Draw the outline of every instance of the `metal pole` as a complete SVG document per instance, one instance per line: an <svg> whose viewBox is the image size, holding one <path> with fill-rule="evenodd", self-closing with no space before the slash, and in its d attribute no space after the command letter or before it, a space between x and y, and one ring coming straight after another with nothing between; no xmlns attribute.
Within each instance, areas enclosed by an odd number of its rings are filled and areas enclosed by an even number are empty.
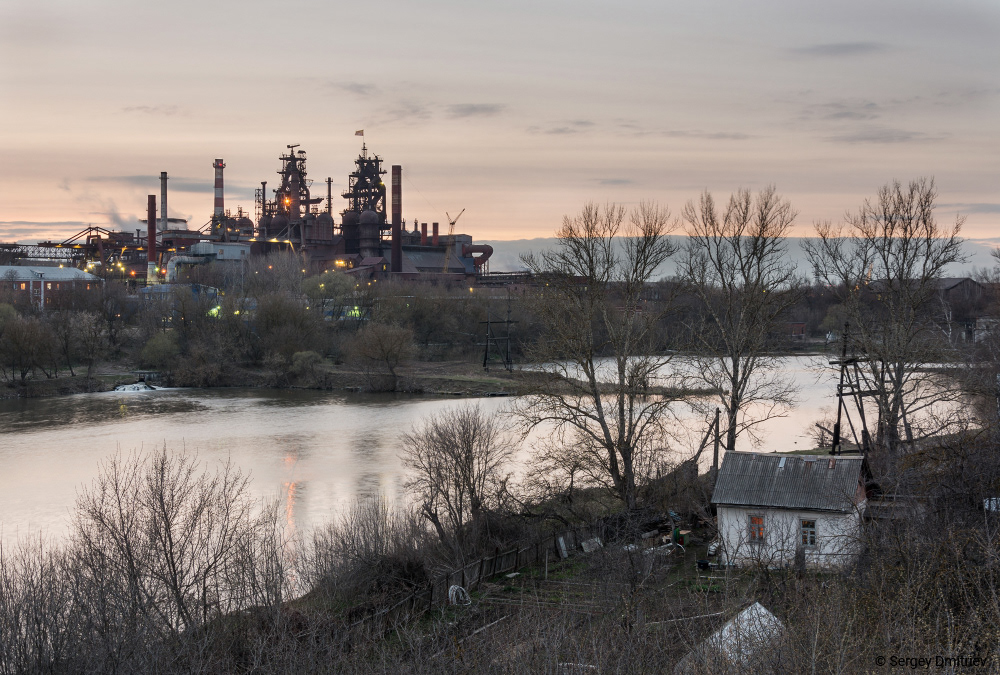
<svg viewBox="0 0 1000 675"><path fill-rule="evenodd" d="M715 433L713 457L713 481L718 472L719 466L720 434L720 409L717 407L715 415L715 419L714 423Z"/></svg>
<svg viewBox="0 0 1000 675"><path fill-rule="evenodd" d="M840 368L840 378L837 390L837 399L838 403L837 416L833 431L833 436L830 454L833 455L839 454L841 450L841 424L843 408L843 396L844 378L846 366L847 342L849 323L845 321Z"/></svg>

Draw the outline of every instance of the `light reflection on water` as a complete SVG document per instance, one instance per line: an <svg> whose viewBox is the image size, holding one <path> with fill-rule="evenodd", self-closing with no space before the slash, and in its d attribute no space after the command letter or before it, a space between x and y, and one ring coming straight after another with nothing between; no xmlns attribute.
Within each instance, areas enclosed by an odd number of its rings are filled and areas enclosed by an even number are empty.
<svg viewBox="0 0 1000 675"><path fill-rule="evenodd" d="M117 451L152 450L167 445L171 450L195 452L212 466L227 459L252 476L252 491L279 503L290 531L302 532L331 518L338 508L358 495L380 493L391 499L402 499L404 478L398 455L400 434L434 413L460 402L452 398L354 394L281 390L176 390L145 392L111 392L46 399L0 401L0 540L42 531L57 537L66 532L76 492L96 475L100 462ZM811 448L812 429L823 408L833 409L833 375L818 377L807 357L788 360L788 372L801 387L799 407L787 418L772 420L762 430L764 451ZM695 447L704 433L702 416L682 411L681 426L689 429ZM499 410L511 401L500 397L476 399L488 411ZM745 440L739 449L753 449Z"/></svg>

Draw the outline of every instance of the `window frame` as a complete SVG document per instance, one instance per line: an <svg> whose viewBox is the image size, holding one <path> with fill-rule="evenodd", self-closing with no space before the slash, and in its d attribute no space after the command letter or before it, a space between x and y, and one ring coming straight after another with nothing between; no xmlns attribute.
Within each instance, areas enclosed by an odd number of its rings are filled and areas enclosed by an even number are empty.
<svg viewBox="0 0 1000 675"><path fill-rule="evenodd" d="M750 544L764 544L766 541L766 521L765 514L761 513L753 513L747 515L748 538ZM754 519L759 519L759 523L754 523Z"/></svg>
<svg viewBox="0 0 1000 675"><path fill-rule="evenodd" d="M815 518L800 518L799 539L800 544L803 548L810 549L814 549L818 547L818 520ZM807 527L805 523L812 523L811 527ZM808 542L811 538L811 543Z"/></svg>

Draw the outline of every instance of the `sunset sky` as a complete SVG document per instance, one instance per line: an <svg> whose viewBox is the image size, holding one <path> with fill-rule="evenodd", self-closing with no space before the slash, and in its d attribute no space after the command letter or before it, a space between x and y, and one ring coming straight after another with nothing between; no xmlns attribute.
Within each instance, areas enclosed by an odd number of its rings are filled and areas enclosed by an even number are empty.
<svg viewBox="0 0 1000 675"><path fill-rule="evenodd" d="M816 220L838 220L889 180L934 176L939 190L939 221L966 214L965 236L982 240L1000 235L1000 2L671 2L509 1L504 3L432 2L69 2L5 0L0 5L0 242L64 238L90 223L134 230L163 169L170 174L170 214L201 226L212 211L213 158L226 159L226 206L253 209L253 188L265 179L273 188L285 144L302 144L317 192L328 175L341 192L360 146L355 129L364 129L368 148L403 167L404 217L431 222L466 209L457 229L487 240L545 237L586 201L660 201L676 212L705 188L723 197L736 188L775 184L799 212L796 234L809 235Z"/></svg>

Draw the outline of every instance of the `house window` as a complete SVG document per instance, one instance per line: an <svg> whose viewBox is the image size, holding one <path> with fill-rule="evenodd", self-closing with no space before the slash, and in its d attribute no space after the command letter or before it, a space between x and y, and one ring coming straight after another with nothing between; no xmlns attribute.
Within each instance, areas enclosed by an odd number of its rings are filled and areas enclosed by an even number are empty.
<svg viewBox="0 0 1000 675"><path fill-rule="evenodd" d="M764 515L749 515L749 541L752 543L761 543L765 541L764 522Z"/></svg>
<svg viewBox="0 0 1000 675"><path fill-rule="evenodd" d="M810 520L802 519L800 521L801 545L804 547L815 547L817 543L816 520Z"/></svg>
<svg viewBox="0 0 1000 675"><path fill-rule="evenodd" d="M47 282L46 284L46 288L47 290L51 290L52 288L52 284L51 282Z"/></svg>
<svg viewBox="0 0 1000 675"><path fill-rule="evenodd" d="M24 291L25 289L26 291L26 284L27 283L24 282L20 283L20 290Z"/></svg>

